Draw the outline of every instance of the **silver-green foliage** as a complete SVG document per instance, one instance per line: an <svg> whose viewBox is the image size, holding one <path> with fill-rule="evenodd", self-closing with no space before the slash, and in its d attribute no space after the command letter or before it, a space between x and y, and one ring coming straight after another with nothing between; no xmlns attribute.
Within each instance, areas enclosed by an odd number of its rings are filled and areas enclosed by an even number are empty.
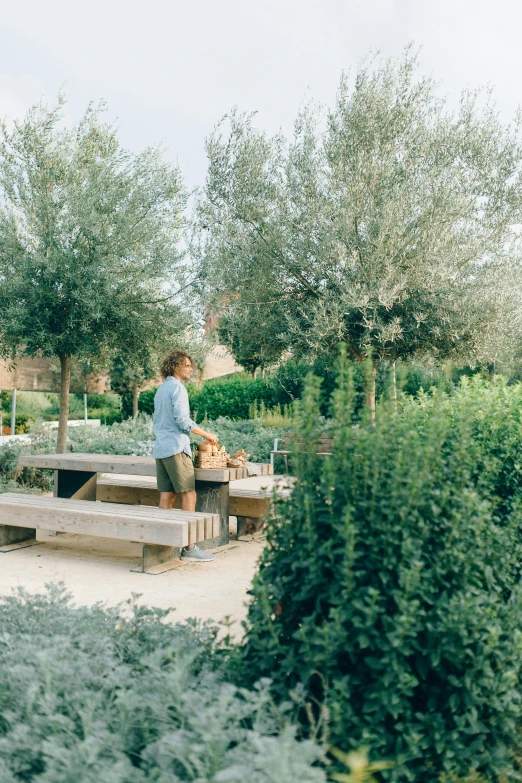
<svg viewBox="0 0 522 783"><path fill-rule="evenodd" d="M103 121L101 110L89 109L77 128L68 130L60 128L62 100L56 109L37 106L11 130L2 124L0 151L0 289L2 305L2 341L6 349L17 349L22 344L29 355L41 350L45 355L88 356L99 354L107 344L133 339L133 328L145 316L153 317L162 289L179 262L178 244L184 198L178 170L162 160L160 150L150 149L136 156L120 148L115 129ZM140 348L139 335L135 337L136 349Z"/></svg>
<svg viewBox="0 0 522 783"><path fill-rule="evenodd" d="M335 352L339 341L346 342L348 354L359 360L371 353L374 361L404 359L416 356L457 357L468 361L497 354L506 334L519 330L519 308L512 282L518 277L519 238L516 229L522 214L522 148L519 123L503 126L488 95L464 93L457 112L450 111L431 79L416 76L416 58L407 53L403 59L361 68L352 78L342 78L335 105L326 115L310 104L299 113L291 141L281 134L271 137L256 128L253 116L233 111L207 142L209 165L206 187L198 206L199 233L193 249L199 254L216 312L226 313L232 349L253 323L269 347L311 355Z"/></svg>
<svg viewBox="0 0 522 783"><path fill-rule="evenodd" d="M298 742L287 707L275 708L265 681L248 691L226 682L226 654L216 645L216 627L193 623L172 625L165 620L166 611L143 608L133 602L130 607L106 610L101 607L72 609L56 586L43 595L30 596L21 592L0 602L0 777L3 783L182 783L243 783L320 783L326 779L323 771L315 765L322 755L322 748L310 741Z"/></svg>
<svg viewBox="0 0 522 783"><path fill-rule="evenodd" d="M152 454L154 439L151 417L141 413L137 419L100 427L82 426L68 428L67 450L79 453L91 453L148 456ZM53 453L56 447L56 434L33 434L30 443L19 443L11 441L0 447L0 491L12 491L16 489L31 490L49 490L52 486L52 471L32 468L16 468L19 455ZM266 427L261 420L233 422L222 417L204 425L217 433L220 441L231 453L243 448L249 453L252 461L268 462L275 438L282 438L284 431L283 427ZM202 439L194 437L193 445Z"/></svg>

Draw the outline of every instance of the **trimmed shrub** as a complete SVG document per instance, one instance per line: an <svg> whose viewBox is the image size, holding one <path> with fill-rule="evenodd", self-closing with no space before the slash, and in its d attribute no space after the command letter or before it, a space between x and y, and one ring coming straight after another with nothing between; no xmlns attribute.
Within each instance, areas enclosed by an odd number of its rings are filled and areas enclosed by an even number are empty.
<svg viewBox="0 0 522 783"><path fill-rule="evenodd" d="M284 408L302 397L306 377L311 372L323 379L319 399L319 409L321 416L331 417L331 400L337 381L337 370L328 358L317 360L311 364L306 362L290 359L279 366L272 374L256 379L245 373L237 373L203 382L201 386L193 384L187 387L192 412L199 422L205 419L213 420L224 417L235 421L249 419L252 405L263 405L268 409L278 406ZM407 395L417 396L422 390L427 391L435 387L450 391L453 387L452 382L447 380L442 370L425 368L420 365L398 367L398 386ZM353 361L352 368L354 383L352 414L354 420L360 419L364 406L364 366ZM387 363L380 363L376 380L377 399L388 399L390 387L390 372ZM157 387L140 393L139 410L150 415L154 413L154 397ZM132 415L132 393L122 394L122 414L124 419Z"/></svg>
<svg viewBox="0 0 522 783"><path fill-rule="evenodd" d="M254 379L239 373L226 380L218 379L205 382L201 387L193 386L188 387L190 404L194 416L201 422L204 418L215 420L221 417L225 417L235 421L248 419L250 407L254 402L263 402L268 408L276 404L273 391L263 379Z"/></svg>
<svg viewBox="0 0 522 783"><path fill-rule="evenodd" d="M408 404L402 416L381 410L376 428L352 426L353 383L343 369L335 401L335 455L330 459L316 459L313 445L317 435L318 382L312 379L300 409L300 439L303 450L292 455L297 481L290 500L276 504L277 514L268 524L268 543L253 585L243 653L244 676L273 678L274 693L279 697L302 681L311 703L328 707L332 743L370 746L375 757L392 759L396 766L384 775L392 781L438 781L442 773L466 776L472 768L494 779L511 767L510 749L518 739L522 696L522 611L520 509L521 388L515 392L500 384L490 389L481 380L461 387L456 397L426 397Z"/></svg>
<svg viewBox="0 0 522 783"><path fill-rule="evenodd" d="M60 590L54 586L46 595L29 596L23 592L0 601L0 781L6 783L175 783L209 781L235 783L321 783L326 780L324 772L316 766L324 751L312 741L298 742L287 708L273 706L266 681L249 691L235 687L227 681L227 653L216 642L218 627L193 622L173 625L165 622L167 611L145 608L133 603L124 609L71 608Z"/></svg>
<svg viewBox="0 0 522 783"><path fill-rule="evenodd" d="M244 373L236 373L232 375L206 381L201 387L191 383L187 387L192 415L200 422L207 418L213 420L223 417L236 421L248 419L250 406L254 403L264 403L268 408L276 404L273 390L263 379L255 379ZM154 413L154 398L157 388L153 388L140 393L139 402L139 410L150 415ZM127 410L125 401L122 410Z"/></svg>

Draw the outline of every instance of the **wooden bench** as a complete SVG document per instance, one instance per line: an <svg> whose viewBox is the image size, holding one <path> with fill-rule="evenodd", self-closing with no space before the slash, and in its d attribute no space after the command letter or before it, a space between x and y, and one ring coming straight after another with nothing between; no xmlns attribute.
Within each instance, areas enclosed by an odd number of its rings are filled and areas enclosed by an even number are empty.
<svg viewBox="0 0 522 783"><path fill-rule="evenodd" d="M215 538L219 535L220 523L220 514L189 512L151 508L144 509L134 505L116 505L111 503L12 493L0 494L0 552L6 552L36 544L36 531L41 530L101 537L135 542L142 545L142 573L158 574L180 565L180 548Z"/></svg>
<svg viewBox="0 0 522 783"><path fill-rule="evenodd" d="M264 521L271 510L274 491L278 498L289 498L294 480L287 476L271 475L267 477L259 476L236 482L231 486L229 512L237 518L237 538L246 535L257 533L262 529Z"/></svg>
<svg viewBox="0 0 522 783"><path fill-rule="evenodd" d="M109 502L157 506L159 502L159 493L157 489L157 482L155 476L131 476L123 474L102 474L97 478L96 499L100 501ZM229 468L230 476L229 495L233 494L233 488L238 480L244 480L248 478L246 468L237 469ZM268 463L253 463L261 469L258 478L273 475L273 467ZM181 502L180 497L176 495L174 508L181 508ZM198 487L196 483L196 492Z"/></svg>
<svg viewBox="0 0 522 783"><path fill-rule="evenodd" d="M295 437L294 432L285 432L282 438L276 438L274 441L274 447L270 454L270 464L274 466L274 456L284 456L286 470L288 473L288 457L292 452L291 447L292 441ZM316 454L319 456L332 456L333 439L323 434L320 437L317 443L317 449ZM279 442L282 440L282 446L279 450Z"/></svg>
<svg viewBox="0 0 522 783"><path fill-rule="evenodd" d="M257 476L231 482L229 492L229 514L237 517L237 537L259 531L265 518L269 512L274 487L280 497L290 496L292 480L285 476L265 475L267 476ZM97 499L104 502L148 506L158 506L159 497L155 477L133 477L102 475L97 481ZM177 497L175 507L179 508L180 502Z"/></svg>

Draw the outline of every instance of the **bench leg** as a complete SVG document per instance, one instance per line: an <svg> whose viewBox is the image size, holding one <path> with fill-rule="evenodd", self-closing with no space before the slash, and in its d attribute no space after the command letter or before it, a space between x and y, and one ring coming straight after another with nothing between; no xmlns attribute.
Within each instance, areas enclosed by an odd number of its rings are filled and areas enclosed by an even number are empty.
<svg viewBox="0 0 522 783"><path fill-rule="evenodd" d="M5 553L19 549L24 548L38 544L35 537L36 531L35 529L16 527L14 526L0 525L0 552Z"/></svg>
<svg viewBox="0 0 522 783"><path fill-rule="evenodd" d="M145 573L153 575L157 575L173 569L181 565L180 555L181 551L179 548L161 545L148 544L144 544L142 548L142 569L130 569L139 573Z"/></svg>
<svg viewBox="0 0 522 783"><path fill-rule="evenodd" d="M229 544L229 483L208 482L202 481L196 481L197 500L196 505L196 511L216 514L220 514L220 531L219 536L213 538L202 542L198 542L198 546L202 549L212 549Z"/></svg>
<svg viewBox="0 0 522 783"><path fill-rule="evenodd" d="M255 517L237 516L237 531L236 535L238 539L246 535L254 535L261 532L264 525L264 518Z"/></svg>

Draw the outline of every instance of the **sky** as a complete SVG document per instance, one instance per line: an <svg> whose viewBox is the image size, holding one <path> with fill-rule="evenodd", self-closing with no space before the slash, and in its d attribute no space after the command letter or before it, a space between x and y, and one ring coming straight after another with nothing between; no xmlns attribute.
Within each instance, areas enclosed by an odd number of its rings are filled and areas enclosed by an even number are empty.
<svg viewBox="0 0 522 783"><path fill-rule="evenodd" d="M386 56L399 56L409 42L420 48L420 72L432 74L452 103L464 87L492 86L503 121L510 122L521 101L522 48L519 43L522 14L522 5L514 0L385 0L168 0L92 0L80 3L69 0L0 0L0 116L9 120L20 117L43 97L52 104L63 87L68 97L66 120L77 123L90 102L107 101L109 118L117 124L122 144L135 151L162 143L167 157L179 162L187 186L191 189L204 184L206 165L204 139L231 108L257 112L256 124L272 133L281 128L289 135L300 104L310 99L332 106L342 72L352 71L369 52L379 50Z"/></svg>

